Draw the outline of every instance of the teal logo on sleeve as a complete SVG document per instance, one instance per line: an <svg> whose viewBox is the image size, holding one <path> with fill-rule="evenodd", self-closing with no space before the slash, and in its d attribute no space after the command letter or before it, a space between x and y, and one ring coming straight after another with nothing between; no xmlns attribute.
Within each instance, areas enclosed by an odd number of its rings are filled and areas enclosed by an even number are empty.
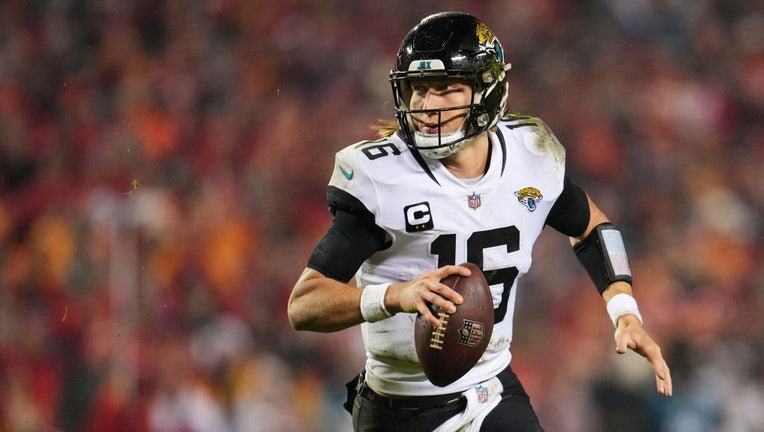
<svg viewBox="0 0 764 432"><path fill-rule="evenodd" d="M354 175L354 171L352 168L350 171L346 171L341 165L339 168L344 177L348 180L352 180L352 179Z"/></svg>

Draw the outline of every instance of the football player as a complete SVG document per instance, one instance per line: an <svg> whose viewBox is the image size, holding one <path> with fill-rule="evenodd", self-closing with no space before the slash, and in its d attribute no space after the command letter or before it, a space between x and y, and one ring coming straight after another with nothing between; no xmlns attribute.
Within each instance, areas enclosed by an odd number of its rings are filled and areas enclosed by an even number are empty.
<svg viewBox="0 0 764 432"><path fill-rule="evenodd" d="M534 431L542 430L525 390L510 366L514 308L519 279L530 270L532 246L546 225L570 237L577 257L594 281L615 327L616 352L622 353L630 349L644 355L655 371L658 392L670 397L672 390L669 369L656 342L643 329L640 313L633 297L627 253L620 232L581 189L565 175L565 150L547 126L536 117L507 114L507 64L500 42L482 21L463 13L439 13L422 19L403 39L390 78L398 121L382 139L359 142L338 152L326 195L334 222L315 247L289 298L288 317L297 330L332 332L360 324L367 355L365 369L350 385L346 408L352 412L355 431L503 430ZM470 261L482 269L491 288L494 305L494 329L488 347L479 362L455 383L439 388L428 381L418 361L414 341L414 323L417 312L437 326L428 304L436 305L453 314L462 297L438 281L452 274L468 276L470 271L454 264ZM357 287L348 285L354 277Z"/></svg>

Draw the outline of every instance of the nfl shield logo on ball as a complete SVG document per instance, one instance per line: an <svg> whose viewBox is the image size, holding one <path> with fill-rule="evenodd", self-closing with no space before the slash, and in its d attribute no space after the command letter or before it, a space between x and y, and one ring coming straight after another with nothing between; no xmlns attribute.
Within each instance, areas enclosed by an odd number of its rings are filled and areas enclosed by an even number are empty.
<svg viewBox="0 0 764 432"><path fill-rule="evenodd" d="M481 204L481 199L480 195L473 192L473 194L469 195L468 198L468 202L469 208L473 209L477 209Z"/></svg>
<svg viewBox="0 0 764 432"><path fill-rule="evenodd" d="M473 347L478 346L483 337L485 332L485 328L483 323L465 319L462 327L459 332L459 343L465 345Z"/></svg>

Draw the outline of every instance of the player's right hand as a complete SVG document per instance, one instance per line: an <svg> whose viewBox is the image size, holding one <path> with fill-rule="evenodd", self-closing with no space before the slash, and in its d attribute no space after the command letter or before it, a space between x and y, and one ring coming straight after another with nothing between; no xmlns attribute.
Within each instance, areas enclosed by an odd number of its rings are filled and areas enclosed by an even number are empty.
<svg viewBox="0 0 764 432"><path fill-rule="evenodd" d="M463 302L462 296L448 286L439 282L450 275L460 275L465 277L470 275L470 270L462 266L448 265L423 274L412 281L394 284L389 287L386 299L387 309L393 313L402 312L419 313L435 326L439 326L439 320L430 312L429 303L441 308L448 313L454 313L457 305Z"/></svg>

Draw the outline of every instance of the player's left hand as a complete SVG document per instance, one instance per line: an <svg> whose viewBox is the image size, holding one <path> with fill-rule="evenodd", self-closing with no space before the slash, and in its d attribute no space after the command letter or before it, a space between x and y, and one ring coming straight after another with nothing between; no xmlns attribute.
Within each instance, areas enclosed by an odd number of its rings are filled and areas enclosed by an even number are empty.
<svg viewBox="0 0 764 432"><path fill-rule="evenodd" d="M624 354L630 349L646 358L653 368L655 373L657 389L658 393L662 394L668 397L672 397L672 382L669 368L661 352L661 348L647 333L642 326L639 320L634 315L625 315L618 320L618 327L615 332L616 352L619 354Z"/></svg>

